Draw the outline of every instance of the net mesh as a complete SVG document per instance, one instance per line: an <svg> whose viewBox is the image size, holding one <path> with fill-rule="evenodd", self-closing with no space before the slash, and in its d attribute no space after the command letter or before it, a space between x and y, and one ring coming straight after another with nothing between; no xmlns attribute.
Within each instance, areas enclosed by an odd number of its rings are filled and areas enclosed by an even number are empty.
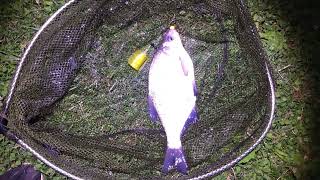
<svg viewBox="0 0 320 180"><path fill-rule="evenodd" d="M256 142L268 124L270 108L270 87L266 71L266 58L249 12L240 0L214 0L196 1L125 0L99 1L83 0L73 2L61 11L39 35L27 53L13 91L6 113L9 120L9 128L20 138L47 159L62 169L79 177L92 179L140 177L145 178L185 178L196 177L220 168L239 156ZM137 49L143 48L151 44L158 45L163 32L171 24L175 24L180 34L185 48L193 60L199 95L196 103L200 119L197 123L191 126L182 140L183 145L189 167L189 175L183 175L173 171L164 176L161 171L166 145L166 137L161 124L155 124L150 121L147 109L147 94L148 72L151 61L147 61L143 69L138 73L127 65L128 57ZM155 49L151 48L148 52L150 58Z"/></svg>

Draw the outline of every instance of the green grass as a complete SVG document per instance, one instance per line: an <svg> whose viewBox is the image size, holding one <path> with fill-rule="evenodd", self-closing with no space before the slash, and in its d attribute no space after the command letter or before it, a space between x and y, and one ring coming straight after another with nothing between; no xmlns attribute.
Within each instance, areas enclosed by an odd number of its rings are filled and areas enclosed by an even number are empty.
<svg viewBox="0 0 320 180"><path fill-rule="evenodd" d="M311 67L314 56L310 51L320 44L315 40L316 36L312 31L306 32L295 23L300 22L294 18L303 10L296 9L287 2L278 2L270 0L271 1L249 1L251 12L274 70L274 76L276 80L277 113L272 128L267 137L259 147L243 160L231 171L224 173L227 176L234 176L246 179L312 179L319 176L316 173L316 157L312 157L312 153L313 149L317 149L318 144L312 142L313 132L309 130L314 128L312 109L317 107L318 102L309 105L311 98L316 98L317 95L312 83L314 78L319 77L316 67ZM293 1L292 4L298 4L298 1Z"/></svg>
<svg viewBox="0 0 320 180"><path fill-rule="evenodd" d="M0 106L2 106L2 101L8 90L8 85L11 79L22 52L33 36L48 17L64 3L62 0L56 1L49 1L45 0L38 3L30 0L26 1L22 0L14 1L5 1L7 0L1 2L0 11L0 83L0 100L1 98ZM19 146L7 140L4 136L0 135L0 174L1 174L11 168L19 165L22 163L29 163L34 164L36 168L52 179L62 179L64 178L53 170L34 158L30 153L24 150Z"/></svg>
<svg viewBox="0 0 320 180"><path fill-rule="evenodd" d="M151 43L158 44L161 37L161 32L170 21L172 17L171 13L163 14L154 17L138 21L123 29L116 25L104 24L97 32L94 49L93 47L86 56L86 63L82 66L70 88L71 89L68 93L61 101L52 116L48 117L47 123L63 126L63 129L70 133L90 135L94 135L117 132L123 129L137 127L154 127L154 123L149 120L145 100L147 76L148 71L151 61L147 61L144 68L138 73L128 66L127 59L137 48L146 47ZM176 16L176 19L179 23L179 30L201 39L205 39L205 37L210 37L216 41L221 39L219 24L208 17L197 17L195 13L185 12L183 16ZM208 67L208 57L213 56L213 59L222 59L220 43L206 43L211 41L207 38L206 41L200 41L190 37L182 36L185 47L193 50L192 55L194 61L198 63L197 75L198 79L204 79L205 74L203 69ZM236 43L230 43L230 58L227 69L234 70L228 74L247 74L251 70L235 57L239 54L240 46ZM216 70L214 70L205 78L208 84L214 81ZM248 88L243 87L241 95L246 95L250 93L248 89L254 85L249 84ZM235 91L240 95L238 87L229 85L224 88ZM228 82L243 81L242 78L231 76ZM234 99L240 99L235 97L230 97L220 101L221 104ZM147 56L151 57L155 48L149 48ZM201 103L202 108L210 109L206 103ZM212 90L209 88L205 88L201 91L208 93ZM228 22L229 30L234 25ZM133 85L136 81L140 82L138 86ZM235 37L232 34L230 38L234 41ZM208 33L209 29L214 33ZM223 91L227 94L231 92ZM201 86L200 82L197 83Z"/></svg>
<svg viewBox="0 0 320 180"><path fill-rule="evenodd" d="M302 25L298 24L304 21L300 17L312 17L313 7L306 7L309 11L305 12L296 8L295 4L300 5L298 1L279 2L274 0L249 0L248 3L253 17L274 70L274 76L276 80L277 112L272 128L266 139L249 155L236 166L220 175L215 179L308 179L317 176L316 167L319 162L316 152L320 145L314 142L318 135L316 130L316 111L319 107L317 83L320 74L314 69L320 65L313 61L319 53L315 51L316 47L320 47L319 41L317 41L316 30L308 27L314 25L306 23ZM37 30L54 11L63 4L63 0L55 1L29 1L21 1L8 1L0 6L0 83L0 101L6 95L9 83L21 53ZM33 164L51 179L62 179L60 175L33 157L27 152L0 135L0 174L9 169L25 162Z"/></svg>

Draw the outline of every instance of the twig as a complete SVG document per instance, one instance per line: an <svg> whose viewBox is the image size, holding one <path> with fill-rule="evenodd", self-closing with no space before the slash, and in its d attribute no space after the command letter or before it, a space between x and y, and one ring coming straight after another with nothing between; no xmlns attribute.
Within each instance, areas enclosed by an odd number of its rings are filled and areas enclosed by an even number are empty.
<svg viewBox="0 0 320 180"><path fill-rule="evenodd" d="M109 90L109 93L112 91L117 83L117 80L111 87Z"/></svg>
<svg viewBox="0 0 320 180"><path fill-rule="evenodd" d="M25 26L22 27L29 29L33 29L31 30L38 31L39 29L39 28L28 26L23 25Z"/></svg>
<svg viewBox="0 0 320 180"><path fill-rule="evenodd" d="M280 72L292 66L291 64L288 65L278 70L278 72Z"/></svg>
<svg viewBox="0 0 320 180"><path fill-rule="evenodd" d="M77 88L77 86L72 86L74 87L69 88L69 91L71 91Z"/></svg>
<svg viewBox="0 0 320 180"><path fill-rule="evenodd" d="M278 71L278 73L281 78L281 79L285 79L284 78Z"/></svg>
<svg viewBox="0 0 320 180"><path fill-rule="evenodd" d="M233 173L234 179L237 180L236 174L233 167L232 169L231 167L231 169Z"/></svg>
<svg viewBox="0 0 320 180"><path fill-rule="evenodd" d="M288 168L285 172L280 175L277 179L278 180L284 175L288 172Z"/></svg>

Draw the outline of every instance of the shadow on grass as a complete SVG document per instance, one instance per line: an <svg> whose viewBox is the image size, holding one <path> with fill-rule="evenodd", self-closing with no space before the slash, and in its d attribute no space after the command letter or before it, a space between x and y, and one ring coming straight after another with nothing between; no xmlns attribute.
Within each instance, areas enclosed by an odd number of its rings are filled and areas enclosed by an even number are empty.
<svg viewBox="0 0 320 180"><path fill-rule="evenodd" d="M319 0L269 0L267 3L274 6L276 4L280 6L281 12L281 16L288 20L296 33L298 33L294 36L298 38L298 42L294 42L298 45L303 57L303 62L302 62L305 74L304 81L302 89L305 89L304 95L306 104L303 116L305 119L305 124L310 141L306 148L304 148L304 162L299 169L302 179L316 179L320 178L320 104L320 60L318 59L320 56L320 4Z"/></svg>

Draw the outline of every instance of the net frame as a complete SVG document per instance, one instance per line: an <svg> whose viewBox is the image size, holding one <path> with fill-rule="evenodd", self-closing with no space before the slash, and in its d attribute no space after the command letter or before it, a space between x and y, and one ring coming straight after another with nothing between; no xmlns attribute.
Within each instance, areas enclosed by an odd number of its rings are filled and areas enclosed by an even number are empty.
<svg viewBox="0 0 320 180"><path fill-rule="evenodd" d="M256 148L258 144L262 141L271 127L274 115L275 109L275 89L274 82L272 78L272 71L268 62L266 60L264 64L265 66L267 79L268 79L270 93L267 101L269 102L270 106L268 116L269 118L267 122L267 125L263 128L264 130L256 142L252 145L238 157L230 161L225 163L218 168L211 171L211 172L195 177L190 179L201 179L216 175L232 167ZM16 87L17 80L19 77L22 68L28 54L39 36L61 12L78 0L71 0L65 4L58 10L46 21L35 35L26 49L18 65L16 72L12 81L11 85L6 101L3 112L6 113L10 105L11 99ZM82 179L82 178L72 174L62 169L53 163L37 152L31 147L21 139L20 139L12 132L5 130L4 132L6 136L13 140L32 153L36 157L43 162L55 170L68 177L74 179ZM246 9L246 8L242 0L241 1L242 8ZM253 33L257 33L255 27L252 27ZM260 52L263 54L265 52Z"/></svg>

